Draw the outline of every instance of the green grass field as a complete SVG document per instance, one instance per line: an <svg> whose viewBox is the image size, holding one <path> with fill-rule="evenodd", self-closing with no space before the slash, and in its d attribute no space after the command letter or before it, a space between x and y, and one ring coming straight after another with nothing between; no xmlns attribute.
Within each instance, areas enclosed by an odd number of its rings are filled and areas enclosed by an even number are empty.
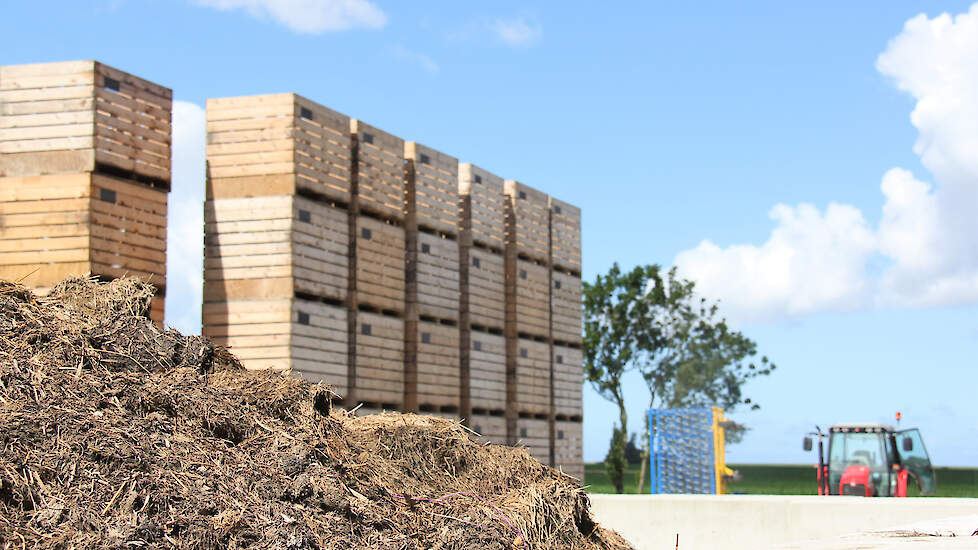
<svg viewBox="0 0 978 550"><path fill-rule="evenodd" d="M815 467L804 465L763 465L752 464L729 466L742 474L741 481L729 484L728 491L732 493L781 495L788 494L800 495L815 494ZM966 468L936 468L938 484L936 496L953 497L978 497L978 469ZM612 493L614 490L609 480L603 463L586 464L585 482L593 493ZM625 493L636 493L639 467L631 467L626 472ZM646 480L644 492L648 492L648 484Z"/></svg>

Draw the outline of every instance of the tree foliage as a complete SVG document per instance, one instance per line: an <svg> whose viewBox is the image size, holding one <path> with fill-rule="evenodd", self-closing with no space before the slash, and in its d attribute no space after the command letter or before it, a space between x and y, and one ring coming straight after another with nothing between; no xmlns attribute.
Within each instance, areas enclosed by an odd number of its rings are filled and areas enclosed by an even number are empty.
<svg viewBox="0 0 978 550"><path fill-rule="evenodd" d="M763 356L756 360L756 344L741 333L730 329L725 320L719 314L719 304L695 295L693 282L677 277L675 267L666 272L666 277L655 281L645 298L652 302L655 347L642 350L637 359L637 366L648 386L650 394L649 407L671 407L719 406L728 412L740 405L748 405L752 409L760 408L751 398L743 396L743 385L752 378L770 373L777 367Z"/></svg>
<svg viewBox="0 0 978 550"><path fill-rule="evenodd" d="M619 419L605 463L616 489L621 493L625 460L624 453L628 419L622 384L623 375L637 365L636 360L644 350L654 347L652 326L653 314L649 302L644 297L649 281L658 277L659 266L638 267L624 274L615 263L607 275L598 275L594 283L583 282L584 326L583 349L585 376L600 395L615 404L619 410Z"/></svg>

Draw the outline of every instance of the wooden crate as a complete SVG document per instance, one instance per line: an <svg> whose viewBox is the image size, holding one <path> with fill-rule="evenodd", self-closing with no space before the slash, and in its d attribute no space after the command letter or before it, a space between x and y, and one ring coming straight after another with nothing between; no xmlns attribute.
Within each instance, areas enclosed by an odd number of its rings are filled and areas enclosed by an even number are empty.
<svg viewBox="0 0 978 550"><path fill-rule="evenodd" d="M331 385L338 394L345 395L348 390L347 313L345 308L305 299L287 297L278 299L243 300L204 303L202 332L217 344L229 347L249 370L272 369L282 371L291 370L296 375L315 382L323 381Z"/></svg>
<svg viewBox="0 0 978 550"><path fill-rule="evenodd" d="M83 61L7 66L0 67L0 176L27 176L64 173L91 172L103 169L128 177L145 179L168 189L171 176L172 94L171 90L97 62Z"/></svg>
<svg viewBox="0 0 978 550"><path fill-rule="evenodd" d="M92 180L91 222L92 226L91 255L93 273L109 277L137 276L165 288L167 217L167 194L163 191L116 178L94 174Z"/></svg>
<svg viewBox="0 0 978 550"><path fill-rule="evenodd" d="M515 247L518 255L540 261L547 262L550 254L549 243L549 197L544 193L519 182L508 179L503 185L507 200L506 232L507 236L507 243Z"/></svg>
<svg viewBox="0 0 978 550"><path fill-rule="evenodd" d="M517 344L516 371L517 399L516 408L520 414L548 415L551 409L550 404L551 380L550 349L548 344L519 337Z"/></svg>
<svg viewBox="0 0 978 550"><path fill-rule="evenodd" d="M531 456L543 464L550 465L550 434L549 421L545 419L527 418L519 418L517 425L517 440L519 444L526 447Z"/></svg>
<svg viewBox="0 0 978 550"><path fill-rule="evenodd" d="M165 295L161 295L157 294L152 298L149 316L159 327L164 327L165 315Z"/></svg>
<svg viewBox="0 0 978 550"><path fill-rule="evenodd" d="M505 313L505 263L502 255L483 249L473 247L468 249L469 256L468 265L467 304L470 324L495 329L502 329L504 325Z"/></svg>
<svg viewBox="0 0 978 550"><path fill-rule="evenodd" d="M359 303L377 309L403 313L405 296L405 230L402 226L361 215L357 220L356 251L357 260L356 271L356 284Z"/></svg>
<svg viewBox="0 0 978 550"><path fill-rule="evenodd" d="M581 209L570 204L550 197L551 223L551 256L553 266L566 270L579 276L581 272Z"/></svg>
<svg viewBox="0 0 978 550"><path fill-rule="evenodd" d="M314 382L322 381L328 383L336 393L345 396L348 390L348 353L347 338L348 330L347 317L348 313L345 307L309 300L295 298L293 302L292 321L291 355L293 372L305 379Z"/></svg>
<svg viewBox="0 0 978 550"><path fill-rule="evenodd" d="M404 398L404 319L359 310L357 319L356 374L356 386L355 397L357 401L382 406L374 408L400 408Z"/></svg>
<svg viewBox="0 0 978 550"><path fill-rule="evenodd" d="M555 341L577 344L582 342L582 281L578 276L558 271L552 273L553 282L552 297L553 337Z"/></svg>
<svg viewBox="0 0 978 550"><path fill-rule="evenodd" d="M19 282L32 287L50 287L68 276L92 274L107 277L135 276L151 282L165 292L166 266L167 192L97 173L0 178L0 278Z"/></svg>
<svg viewBox="0 0 978 550"><path fill-rule="evenodd" d="M556 421L555 426L555 435L554 446L556 463L554 467L583 482L584 478L583 449L583 427L581 421Z"/></svg>
<svg viewBox="0 0 978 550"><path fill-rule="evenodd" d="M349 243L347 211L299 196L270 196L262 197L208 200L205 205L205 301L290 297L296 292L338 300L344 300L347 292Z"/></svg>
<svg viewBox="0 0 978 550"><path fill-rule="evenodd" d="M411 228L413 215L417 227L456 236L458 229L458 163L457 159L415 142L405 142L404 158L414 163L413 177L407 179L407 197L408 227Z"/></svg>
<svg viewBox="0 0 978 550"><path fill-rule="evenodd" d="M231 198L276 195L290 195L302 192L347 204L350 200L352 154L349 118L296 94L281 94L213 99L207 100L207 156L209 175L208 198Z"/></svg>
<svg viewBox="0 0 978 550"><path fill-rule="evenodd" d="M472 416L469 425L471 430L478 434L475 438L477 442L484 444L507 445L506 422L505 416L478 414Z"/></svg>
<svg viewBox="0 0 978 550"><path fill-rule="evenodd" d="M403 140L356 119L351 119L350 128L357 141L358 147L356 163L359 208L383 218L403 220L405 212L405 203L404 144Z"/></svg>
<svg viewBox="0 0 978 550"><path fill-rule="evenodd" d="M514 282L516 287L515 310L517 333L548 338L550 333L550 313L549 270L543 265L530 261L519 259L516 263L516 270Z"/></svg>
<svg viewBox="0 0 978 550"><path fill-rule="evenodd" d="M507 398L506 375L505 338L501 335L478 331L470 331L470 386L471 404L474 411L492 411L501 413L505 410Z"/></svg>
<svg viewBox="0 0 978 550"><path fill-rule="evenodd" d="M460 228L463 235L462 243L470 243L499 252L503 250L505 242L505 222L506 198L503 179L473 164L463 163L459 165L459 193L463 203L467 205L460 213Z"/></svg>
<svg viewBox="0 0 978 550"><path fill-rule="evenodd" d="M202 333L213 340L215 344L229 347L248 370L262 370L269 369L284 371L292 368L290 348L294 320L292 298L281 299L249 300L204 303L202 309Z"/></svg>
<svg viewBox="0 0 978 550"><path fill-rule="evenodd" d="M460 374L459 347L460 335L458 326L452 326L436 323L421 321L418 325L417 369L417 401L422 411L426 409L458 412L460 405Z"/></svg>
<svg viewBox="0 0 978 550"><path fill-rule="evenodd" d="M554 355L553 370L554 402L554 411L557 418L581 420L583 412L582 406L584 377L582 350L578 348L555 345L553 351Z"/></svg>
<svg viewBox="0 0 978 550"><path fill-rule="evenodd" d="M420 315L441 319L457 321L459 310L459 250L457 241L420 231L417 236L416 273L418 311Z"/></svg>

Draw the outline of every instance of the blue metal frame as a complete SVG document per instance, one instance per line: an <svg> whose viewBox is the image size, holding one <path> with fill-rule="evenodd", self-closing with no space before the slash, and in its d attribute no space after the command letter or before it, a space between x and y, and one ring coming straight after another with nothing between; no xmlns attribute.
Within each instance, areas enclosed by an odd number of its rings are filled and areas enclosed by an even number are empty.
<svg viewBox="0 0 978 550"><path fill-rule="evenodd" d="M713 428L713 413L711 408L688 408L684 409L653 409L649 410L650 474L650 494L673 493L685 493L716 494L716 488Z"/></svg>

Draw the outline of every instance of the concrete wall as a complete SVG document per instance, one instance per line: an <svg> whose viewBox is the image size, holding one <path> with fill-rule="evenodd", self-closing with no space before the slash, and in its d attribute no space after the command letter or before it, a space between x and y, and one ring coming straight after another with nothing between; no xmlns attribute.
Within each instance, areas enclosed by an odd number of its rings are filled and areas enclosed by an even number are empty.
<svg viewBox="0 0 978 550"><path fill-rule="evenodd" d="M851 533L892 528L916 522L978 513L978 499L946 498L930 498L878 499L851 497L721 495L604 495L592 494L591 498L594 517L604 527L616 530L639 550L674 549L678 532L680 550L745 549L756 550L803 541L834 538Z"/></svg>

